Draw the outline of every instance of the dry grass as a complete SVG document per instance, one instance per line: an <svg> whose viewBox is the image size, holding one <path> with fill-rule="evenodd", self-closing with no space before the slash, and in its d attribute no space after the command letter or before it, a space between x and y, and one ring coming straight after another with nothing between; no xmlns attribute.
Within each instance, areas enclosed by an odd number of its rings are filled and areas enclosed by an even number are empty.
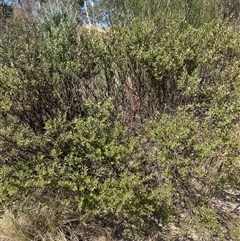
<svg viewBox="0 0 240 241"><path fill-rule="evenodd" d="M130 240L123 237L113 239L113 229L102 228L101 224L94 222L83 223L76 215L69 216L70 211L67 204L62 203L58 198L49 198L47 204L37 202L41 193L39 193L35 196L30 198L20 206L17 208L17 212L6 208L0 218L0 241L128 241ZM219 210L225 211L229 213L228 218L226 221L226 225L232 238L227 240L240 241L240 228L239 209L234 210L232 214L233 207L236 207L237 203L229 203L228 199L221 201L219 197L212 205L219 208ZM151 238L144 239L150 241L177 240L173 237L181 237L181 231L170 225L164 232ZM191 233L192 239L178 239L181 240L200 240L196 232L200 230L196 230L195 236L193 230Z"/></svg>
<svg viewBox="0 0 240 241"><path fill-rule="evenodd" d="M87 228L80 221L75 218L74 220L74 224L64 216L64 206L59 204L56 199L55 205L47 206L47 205L32 203L28 210L25 207L24 211L20 211L20 206L16 215L13 210L7 209L5 210L0 220L0 241L78 241L82 240L87 241L108 241L112 240L109 232L95 224L91 224L91 222Z"/></svg>

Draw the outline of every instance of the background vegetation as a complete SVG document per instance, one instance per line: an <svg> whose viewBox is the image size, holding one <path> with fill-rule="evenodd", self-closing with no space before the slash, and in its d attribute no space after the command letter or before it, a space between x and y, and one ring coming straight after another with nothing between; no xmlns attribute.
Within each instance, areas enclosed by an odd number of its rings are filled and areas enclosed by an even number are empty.
<svg viewBox="0 0 240 241"><path fill-rule="evenodd" d="M240 190L240 130L239 126L240 96L240 56L239 1L204 0L176 1L115 0L111 1L96 1L93 6L83 1L70 3L66 1L52 2L42 2L42 7L36 10L34 1L26 1L23 5L0 3L0 200L0 239L5 241L126 240L240 240L239 200Z"/></svg>

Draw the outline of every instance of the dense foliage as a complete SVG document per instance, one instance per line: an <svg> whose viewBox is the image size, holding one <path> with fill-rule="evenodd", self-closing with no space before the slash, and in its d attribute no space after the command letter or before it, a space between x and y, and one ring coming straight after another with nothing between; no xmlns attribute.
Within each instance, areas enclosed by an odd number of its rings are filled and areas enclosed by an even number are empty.
<svg viewBox="0 0 240 241"><path fill-rule="evenodd" d="M96 226L101 230L110 230L111 236L116 239L120 238L146 239L153 236L168 239L192 237L197 240L239 240L240 223L237 214L239 201L236 194L240 187L239 137L240 85L240 63L239 20L235 10L238 6L238 1L226 5L221 1L209 1L208 5L203 1L184 1L180 7L177 1L154 1L149 5L144 1L128 1L99 1L92 17L111 26L105 30L95 26L80 26L71 9L61 5L42 10L41 16L27 16L19 9L11 8L5 4L1 6L4 11L0 18L4 23L0 29L0 203L2 218L11 209L16 218L28 215L33 218L29 222L32 232L25 228L20 235L6 240L39 240L50 233L56 235L60 229L67 238L69 230L65 227L80 228L78 236L91 235L92 227ZM231 204L236 208L223 210L224 199L231 190L232 194ZM46 219L47 211L53 215ZM0 231L5 235L2 224Z"/></svg>

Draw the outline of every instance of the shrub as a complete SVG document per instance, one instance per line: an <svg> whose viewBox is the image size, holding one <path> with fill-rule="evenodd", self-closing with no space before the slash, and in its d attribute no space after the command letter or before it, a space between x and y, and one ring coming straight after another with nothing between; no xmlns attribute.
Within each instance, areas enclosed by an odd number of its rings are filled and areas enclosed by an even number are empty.
<svg viewBox="0 0 240 241"><path fill-rule="evenodd" d="M188 111L184 109L179 109L176 115L170 117L165 115L150 122L149 126L146 130L148 141L152 143L152 151L149 152L149 162L148 166L152 166L153 172L157 178L159 187L167 183L172 187L171 192L171 203L176 209L176 215L179 219L175 220L176 226L184 229L188 236L194 234L194 228L198 238L203 237L210 241L214 237L218 237L222 239L228 237L226 226L221 224L226 217L223 212L219 213L215 206L211 204L213 199L217 193L221 193L229 185L233 185L232 181L235 180L235 186L238 186L239 174L239 167L238 156L239 144L234 135L232 129L225 126L221 128L212 125L211 121L207 120L203 121L195 117ZM230 165L236 172L231 172L232 177L228 176Z"/></svg>

